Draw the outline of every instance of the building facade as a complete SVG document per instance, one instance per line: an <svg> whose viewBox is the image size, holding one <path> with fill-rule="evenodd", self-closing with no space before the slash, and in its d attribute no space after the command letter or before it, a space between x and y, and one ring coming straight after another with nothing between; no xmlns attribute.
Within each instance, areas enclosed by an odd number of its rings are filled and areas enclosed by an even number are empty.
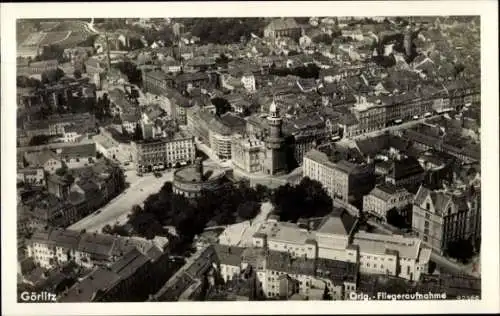
<svg viewBox="0 0 500 316"><path fill-rule="evenodd" d="M422 247L421 242L418 238L411 238L395 235L386 235L370 233L360 231L354 237L353 242L359 249L359 265L361 273L376 274L383 274L403 278L412 281L419 281L421 274L427 273L431 253L431 249L426 247Z"/></svg>
<svg viewBox="0 0 500 316"><path fill-rule="evenodd" d="M378 218L385 220L388 211L394 208L399 209L411 204L414 196L403 187L399 187L389 184L384 184L377 186L367 195L363 199L363 211L374 215Z"/></svg>
<svg viewBox="0 0 500 316"><path fill-rule="evenodd" d="M152 139L139 141L132 144L132 151L134 154L134 160L136 164L136 170L140 173L144 173L173 167L179 164L191 163L195 160L196 150L193 137L190 136L177 135L171 138Z"/></svg>
<svg viewBox="0 0 500 316"><path fill-rule="evenodd" d="M441 254L446 252L450 242L465 239L477 240L480 236L480 224L481 220L480 211L480 196L479 192L470 193L457 191L453 192L439 191L433 191L421 186L416 194L413 205L412 228L418 238L421 238L424 244Z"/></svg>
<svg viewBox="0 0 500 316"><path fill-rule="evenodd" d="M173 192L184 196L188 198L195 198L200 196L203 191L216 191L223 187L225 183L225 172L224 170L208 168L204 167L201 159L197 158L192 166L188 166L175 171L173 177Z"/></svg>
<svg viewBox="0 0 500 316"><path fill-rule="evenodd" d="M303 171L304 175L323 184L329 195L334 199L348 203L351 197L359 198L371 191L375 184L375 169L373 164L356 164L343 160L336 162L331 161L326 154L315 149L313 149L304 156Z"/></svg>
<svg viewBox="0 0 500 316"><path fill-rule="evenodd" d="M262 162L264 158L264 142L260 140L256 139L247 139L241 136L235 136L232 141L231 148L231 159L234 166L245 171L249 173L262 172Z"/></svg>

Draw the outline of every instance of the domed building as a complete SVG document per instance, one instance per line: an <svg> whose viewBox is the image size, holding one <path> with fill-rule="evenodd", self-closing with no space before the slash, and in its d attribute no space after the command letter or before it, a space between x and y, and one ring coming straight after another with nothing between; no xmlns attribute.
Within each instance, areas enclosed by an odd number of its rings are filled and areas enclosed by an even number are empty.
<svg viewBox="0 0 500 316"><path fill-rule="evenodd" d="M203 190L215 191L223 187L226 182L225 171L221 169L217 169L209 167L204 167L201 158L197 158L194 164L180 169L175 172L173 178L173 192L177 194L183 195L188 198L195 198L200 196Z"/></svg>

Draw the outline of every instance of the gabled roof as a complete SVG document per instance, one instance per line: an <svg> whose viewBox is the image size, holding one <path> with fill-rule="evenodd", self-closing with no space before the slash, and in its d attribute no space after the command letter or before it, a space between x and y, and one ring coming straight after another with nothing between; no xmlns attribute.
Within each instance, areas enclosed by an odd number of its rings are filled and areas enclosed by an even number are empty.
<svg viewBox="0 0 500 316"><path fill-rule="evenodd" d="M266 29L269 29L277 31L282 30L295 29L300 27L295 20L296 19L290 18L279 18L271 21L266 27Z"/></svg>

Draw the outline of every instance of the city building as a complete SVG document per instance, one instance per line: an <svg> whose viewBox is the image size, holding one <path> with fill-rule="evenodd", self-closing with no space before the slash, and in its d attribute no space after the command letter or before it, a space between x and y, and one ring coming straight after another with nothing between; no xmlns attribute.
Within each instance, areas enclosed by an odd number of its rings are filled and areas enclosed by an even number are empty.
<svg viewBox="0 0 500 316"><path fill-rule="evenodd" d="M293 18L279 18L272 21L266 27L264 30L264 37L272 38L275 39L281 37L289 37L298 40L301 35L301 28Z"/></svg>
<svg viewBox="0 0 500 316"><path fill-rule="evenodd" d="M264 158L264 142L260 140L252 138L248 139L244 137L236 134L233 138L231 148L231 159L233 166L245 171L246 172L251 173L262 172L262 162Z"/></svg>
<svg viewBox="0 0 500 316"><path fill-rule="evenodd" d="M386 182L396 186L401 186L409 188L413 188L418 185L423 181L424 177L424 170L420 164L417 158L410 156L399 157L392 161L392 163L389 172L386 176Z"/></svg>
<svg viewBox="0 0 500 316"><path fill-rule="evenodd" d="M64 291L59 297L58 302L68 303L87 302L119 302L142 301L148 299L148 291L156 291L171 276L173 266L169 257L168 252L164 252L158 248L152 248L147 251L141 251L136 248L134 248L124 253L122 257L108 267L96 267L86 276L70 288Z"/></svg>
<svg viewBox="0 0 500 316"><path fill-rule="evenodd" d="M252 243L253 247L269 249L270 250L289 253L293 257L303 257L311 259L320 258L350 262L356 262L357 258L357 254L356 249L352 248L349 244L357 224L356 220L346 212L342 212L339 214L331 215L308 223L304 226L285 222L279 222L271 218L266 222L262 224L252 238Z"/></svg>
<svg viewBox="0 0 500 316"><path fill-rule="evenodd" d="M360 273L375 274L382 274L399 277L413 281L418 281L421 275L427 273L431 252L431 248L422 247L421 242L418 238L412 238L395 235L387 235L368 233L364 231L359 231L354 237L352 243L359 248L359 261Z"/></svg>
<svg viewBox="0 0 500 316"><path fill-rule="evenodd" d="M198 140L210 147L214 154L221 159L231 159L231 149L233 130L228 126L218 117L206 110L196 108L188 112L187 121L188 126Z"/></svg>
<svg viewBox="0 0 500 316"><path fill-rule="evenodd" d="M142 173L151 172L157 170L162 170L183 164L187 164L191 163L195 160L196 150L193 137L185 135L179 132L172 137L168 137L155 139L149 139L133 142L132 145L133 159L136 165L137 172Z"/></svg>
<svg viewBox="0 0 500 316"><path fill-rule="evenodd" d="M116 261L129 251L135 248L144 253L151 251L160 250L155 242L139 238L122 237L93 233L87 233L76 231L60 229L47 229L49 230L36 231L26 242L26 253L28 258L33 258L34 262L44 268L51 268L73 261L78 265L86 268L91 269L97 266L105 266Z"/></svg>
<svg viewBox="0 0 500 316"><path fill-rule="evenodd" d="M374 215L382 220L386 220L387 212L393 208L400 209L408 205L412 204L414 196L403 187L399 187L388 183L387 183L376 186L368 195L363 196L363 211Z"/></svg>
<svg viewBox="0 0 500 316"><path fill-rule="evenodd" d="M386 115L386 108L379 99L373 100L372 98L368 99L363 96L356 96L356 101L357 101L351 109L358 122L357 130L359 134L369 133L374 131L379 130L385 127L387 122Z"/></svg>
<svg viewBox="0 0 500 316"><path fill-rule="evenodd" d="M304 176L320 182L325 188L330 196L336 200L348 203L352 200L358 200L372 190L375 185L375 169L373 164L359 163L350 162L345 160L333 161L327 154L315 149L313 149L304 156L303 169Z"/></svg>
<svg viewBox="0 0 500 316"><path fill-rule="evenodd" d="M417 237L421 238L424 244L441 254L447 251L450 242L465 239L469 239L474 242L480 238L481 226L481 222L480 191L469 189L465 190L461 189L454 189L435 191L421 186L415 196L413 205L412 228Z"/></svg>
<svg viewBox="0 0 500 316"><path fill-rule="evenodd" d="M202 159L196 158L192 166L188 166L175 171L173 177L173 191L174 193L183 195L189 198L194 198L200 196L203 190L215 191L223 187L226 181L224 170L203 166Z"/></svg>
<svg viewBox="0 0 500 316"><path fill-rule="evenodd" d="M18 210L21 215L18 219L18 223L22 225L24 221L24 231L33 232L33 231L42 230L48 227L59 227L64 228L75 222L79 215L76 210L66 200L59 198L52 194L43 192L38 192L35 194L25 198L19 203Z"/></svg>
<svg viewBox="0 0 500 316"><path fill-rule="evenodd" d="M348 298L349 293L356 291L356 286L358 274L358 267L356 263L338 261L327 259L310 259L302 257L297 258L293 258L287 253L270 250L257 261L257 277L258 283L257 290L261 296L270 299L277 299L284 296L283 292L291 294L293 300L293 294L298 294L305 299L313 299L322 300L326 288L328 292L333 300L344 300Z"/></svg>
<svg viewBox="0 0 500 316"><path fill-rule="evenodd" d="M57 154L50 150L46 149L47 150L29 152L25 152L23 158L26 167L35 168L39 168L39 167L43 168L46 172L51 173L55 173L57 169L62 168L62 162L60 158L59 158Z"/></svg>
<svg viewBox="0 0 500 316"><path fill-rule="evenodd" d="M154 294L146 301L151 302L164 302L196 300L203 296L203 289L208 287L209 280L208 282L209 276L213 275L218 262L217 254L213 246L208 246L199 250L185 261L187 262Z"/></svg>
<svg viewBox="0 0 500 316"><path fill-rule="evenodd" d="M24 168L22 169L17 169L17 181L32 186L37 187L37 186L41 187L45 187L46 183L45 170L42 168Z"/></svg>

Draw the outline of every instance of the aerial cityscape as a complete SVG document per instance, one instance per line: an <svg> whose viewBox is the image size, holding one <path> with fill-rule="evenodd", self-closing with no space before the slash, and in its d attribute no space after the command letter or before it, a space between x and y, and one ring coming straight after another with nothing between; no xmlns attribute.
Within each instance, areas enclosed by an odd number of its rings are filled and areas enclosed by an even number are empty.
<svg viewBox="0 0 500 316"><path fill-rule="evenodd" d="M481 111L480 16L329 17L17 19L17 302L109 302L371 300L411 299L430 300L481 299Z"/></svg>

